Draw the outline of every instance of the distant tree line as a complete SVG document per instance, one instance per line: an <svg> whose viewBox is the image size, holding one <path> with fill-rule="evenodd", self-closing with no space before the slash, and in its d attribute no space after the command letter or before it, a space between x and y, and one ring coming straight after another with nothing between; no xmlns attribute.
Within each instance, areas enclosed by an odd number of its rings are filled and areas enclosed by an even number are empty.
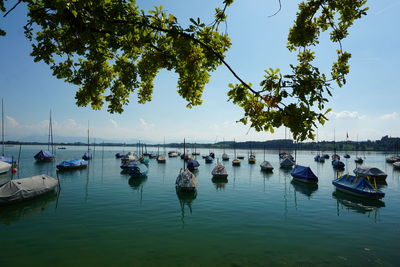
<svg viewBox="0 0 400 267"><path fill-rule="evenodd" d="M370 140L357 142L353 141L342 141L336 142L332 141L306 142L296 143L290 139L282 139L262 141L249 141L241 142L225 141L212 144L198 143L186 143L186 148L189 150L204 148L213 149L235 149L256 149L279 150L304 150L327 151L339 150L344 151L390 151L398 153L400 150L400 137L390 137L386 135L379 140L373 141ZM129 144L125 143L116 143L108 142L106 143L91 143L91 145L106 146L116 146L137 147L138 143L133 143ZM47 145L47 143L33 142L26 142L6 141L5 145L14 145L18 144L29 145ZM63 146L67 145L80 146L87 146L87 143L79 142L74 142L72 143L54 143L55 146ZM168 143L170 144L165 144L167 147L181 149L183 148L183 143ZM163 144L145 144L146 147L152 147L163 146Z"/></svg>

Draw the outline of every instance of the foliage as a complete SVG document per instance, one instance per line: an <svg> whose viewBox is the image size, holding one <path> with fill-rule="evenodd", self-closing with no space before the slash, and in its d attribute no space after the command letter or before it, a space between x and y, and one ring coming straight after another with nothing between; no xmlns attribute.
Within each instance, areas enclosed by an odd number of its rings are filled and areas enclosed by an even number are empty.
<svg viewBox="0 0 400 267"><path fill-rule="evenodd" d="M241 83L230 84L229 99L244 109L244 116L240 121L245 124L249 124L258 131L274 131L275 127L286 126L291 130L295 139L300 140L314 137L314 128L326 121L325 114L330 111L326 107L327 95L331 96L331 82L336 82L339 87L346 83L345 75L349 73L349 64L350 54L342 50L341 42L348 34L348 30L355 20L366 14L365 0L305 0L300 3L294 25L289 31L287 48L292 52L297 52L297 65L290 65L292 72L288 74L282 74L279 69L268 68L258 90L242 80L224 60L224 55L231 45L228 35L219 30L219 25L227 19L226 9L232 4L234 0L223 0L223 8L215 8L215 21L207 25L199 19L191 19L188 27L182 27L175 16L164 11L162 5L147 12L139 9L134 0L129 1L117 0L24 0L17 2L15 6L22 2L27 3L29 21L25 26L25 35L32 43L32 55L35 61L42 61L49 65L55 76L79 87L75 97L78 106L90 105L94 109L101 109L105 101L108 103L108 111L120 113L127 104L132 93L137 92L138 103L145 103L151 100L154 84L154 78L161 69L173 70L179 75L178 84L178 92L186 101L189 108L202 103L202 93L210 77L210 73L223 63ZM315 54L310 48L318 45L320 33L329 30L331 42L338 43L337 59L333 64L329 78L311 63L315 60ZM0 11L7 15L13 8L6 11L4 0L0 0ZM0 36L6 33L0 30Z"/></svg>

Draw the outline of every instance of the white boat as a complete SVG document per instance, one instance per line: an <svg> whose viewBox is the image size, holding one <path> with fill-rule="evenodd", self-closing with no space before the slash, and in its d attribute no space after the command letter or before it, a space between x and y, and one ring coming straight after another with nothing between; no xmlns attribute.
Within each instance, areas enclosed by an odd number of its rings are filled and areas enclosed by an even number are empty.
<svg viewBox="0 0 400 267"><path fill-rule="evenodd" d="M227 178L228 176L227 170L226 170L225 166L221 165L223 164L218 163L214 168L211 173L214 178Z"/></svg>
<svg viewBox="0 0 400 267"><path fill-rule="evenodd" d="M393 167L397 169L400 169L400 161L395 162L393 163Z"/></svg>
<svg viewBox="0 0 400 267"><path fill-rule="evenodd" d="M274 168L273 167L268 161L265 161L261 163L260 166L262 171L273 171Z"/></svg>
<svg viewBox="0 0 400 267"><path fill-rule="evenodd" d="M0 162L0 174L6 173L7 172L11 169L12 165L8 163L1 161Z"/></svg>
<svg viewBox="0 0 400 267"><path fill-rule="evenodd" d="M58 180L47 175L42 174L35 176L26 178L11 180L7 182L0 187L0 205L6 205L24 201L30 199L40 196L49 192L54 191L59 184Z"/></svg>

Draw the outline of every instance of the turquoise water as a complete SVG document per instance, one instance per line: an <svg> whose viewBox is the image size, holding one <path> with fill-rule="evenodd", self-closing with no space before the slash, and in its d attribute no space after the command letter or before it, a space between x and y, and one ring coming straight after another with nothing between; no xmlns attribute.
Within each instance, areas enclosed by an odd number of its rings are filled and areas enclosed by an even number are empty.
<svg viewBox="0 0 400 267"><path fill-rule="evenodd" d="M51 194L29 202L7 207L0 207L0 266L93 266L256 266L277 265L294 266L376 266L397 266L400 259L400 172L393 170L390 164L385 163L385 155L377 153L366 154L365 164L377 167L388 173L387 184L381 188L387 194L382 202L365 202L336 193L331 182L335 175L329 160L324 164L313 162L313 152L297 152L297 164L310 166L319 178L318 187L311 187L293 182L289 172L280 170L277 151L267 151L266 158L275 168L273 174L267 174L260 171L259 165L263 160L263 151L257 151L257 164L249 165L245 159L240 167L232 167L230 162L226 163L229 175L227 183L212 183L211 172L214 164L204 164L204 159L199 158L200 168L196 175L199 181L197 194L179 198L175 191L174 183L182 164L181 158L167 158L167 164L158 164L155 159L150 161L148 179L136 180L121 172L120 161L113 156L121 148L97 147L88 169L60 173L61 188L60 194ZM82 155L85 147L69 147L65 150L58 150L56 163L35 163L32 156L42 148L37 146L22 147L21 165L15 179L45 173L56 177L55 164ZM344 161L349 172L355 168L354 154L351 159ZM7 147L7 154L17 155L19 147ZM215 151L217 156L221 157L222 151ZM227 151L232 160L233 151ZM0 180L10 178L3 175ZM245 156L247 151L239 151Z"/></svg>

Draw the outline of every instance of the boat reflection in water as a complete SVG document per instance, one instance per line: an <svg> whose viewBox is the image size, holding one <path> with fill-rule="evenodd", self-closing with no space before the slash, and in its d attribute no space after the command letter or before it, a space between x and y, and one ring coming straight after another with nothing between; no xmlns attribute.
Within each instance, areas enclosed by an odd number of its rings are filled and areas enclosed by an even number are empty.
<svg viewBox="0 0 400 267"><path fill-rule="evenodd" d="M132 176L128 181L129 185L135 190L138 190L142 188L144 184L147 180L147 176Z"/></svg>
<svg viewBox="0 0 400 267"><path fill-rule="evenodd" d="M197 190L195 189L192 191L183 191L176 188L176 193L180 204L181 212L182 227L184 227L185 210L185 206L187 206L189 210L190 214L192 214L192 204L195 199L196 199L197 195Z"/></svg>
<svg viewBox="0 0 400 267"><path fill-rule="evenodd" d="M49 207L50 203L56 201L58 196L57 192L50 192L50 193L43 195L25 202L23 202L7 206L0 207L0 223L7 225L9 225L15 222L26 219L35 215L43 212Z"/></svg>
<svg viewBox="0 0 400 267"><path fill-rule="evenodd" d="M211 181L212 181L214 185L217 190L221 190L225 189L225 187L228 182L228 178L226 177L222 177L216 178L218 177L212 177Z"/></svg>
<svg viewBox="0 0 400 267"><path fill-rule="evenodd" d="M385 207L385 203L382 200L372 199L363 198L350 195L336 190L332 194L333 198L337 200L337 215L339 216L340 211L344 208L348 210L350 210L363 214L370 213L375 211L375 217L376 217L378 209L382 207Z"/></svg>
<svg viewBox="0 0 400 267"><path fill-rule="evenodd" d="M316 183L305 183L292 179L291 182L292 186L294 187L295 191L299 192L302 194L303 194L309 198L311 198L311 195L318 190L318 184Z"/></svg>

